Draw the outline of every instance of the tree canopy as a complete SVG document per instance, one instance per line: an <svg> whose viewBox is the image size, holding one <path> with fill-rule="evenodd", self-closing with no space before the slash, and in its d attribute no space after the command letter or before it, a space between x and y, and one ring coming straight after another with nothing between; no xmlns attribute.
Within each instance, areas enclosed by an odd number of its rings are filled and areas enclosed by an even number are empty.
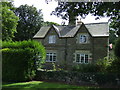
<svg viewBox="0 0 120 90"><path fill-rule="evenodd" d="M12 40L13 39L15 31L16 32L17 32L16 29L18 23L17 23L19 19L14 13L12 10L13 10L13 6L12 3L8 2L1 2L0 3L2 3L2 14L0 12L0 15L2 15L2 36L2 40L7 40L5 41Z"/></svg>
<svg viewBox="0 0 120 90"><path fill-rule="evenodd" d="M43 22L43 26L47 26L56 25L60 25L58 23L46 21L47 22Z"/></svg>
<svg viewBox="0 0 120 90"><path fill-rule="evenodd" d="M55 15L62 18L63 19L69 20L69 24L74 24L75 22L76 16L82 16L80 17L85 18L85 16L89 14L89 13L92 8L91 5L92 7L92 3L90 2L86 3L82 2L59 2L58 5L59 6L55 8L55 11L54 11L50 14Z"/></svg>
<svg viewBox="0 0 120 90"><path fill-rule="evenodd" d="M95 19L100 19L100 17L110 17L111 23L111 27L118 31L120 33L120 9L119 4L120 6L120 2L59 2L58 5L59 6L55 8L55 10L50 14L55 15L59 17L62 17L62 19L67 19L69 20L69 24L72 24L70 23L74 24L75 22L75 17L78 16L82 16L80 17L84 18L89 14L91 14L95 16L99 16Z"/></svg>
<svg viewBox="0 0 120 90"><path fill-rule="evenodd" d="M26 5L22 5L15 10L15 13L19 18L17 29L17 33L15 33L15 37L14 40L21 40L19 41L25 40L32 39L35 34L40 28L42 26L43 20L43 16L41 10L38 11L36 8L37 7L32 6L28 6L26 3Z"/></svg>
<svg viewBox="0 0 120 90"><path fill-rule="evenodd" d="M109 33L110 33L109 38L109 43L115 44L115 43L117 39L117 37L115 33L117 32L113 30L110 30Z"/></svg>

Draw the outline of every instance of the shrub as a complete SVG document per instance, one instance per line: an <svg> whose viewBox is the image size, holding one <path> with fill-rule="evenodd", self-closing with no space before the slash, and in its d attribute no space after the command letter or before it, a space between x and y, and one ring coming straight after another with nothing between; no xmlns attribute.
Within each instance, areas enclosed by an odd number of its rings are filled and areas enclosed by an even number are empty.
<svg viewBox="0 0 120 90"><path fill-rule="evenodd" d="M115 47L114 51L116 56L120 58L120 37L119 37L115 45Z"/></svg>
<svg viewBox="0 0 120 90"><path fill-rule="evenodd" d="M99 68L99 72L108 72L109 69L108 69L111 65L111 64L114 59L112 58L104 57L106 58L100 59L96 62L96 63Z"/></svg>
<svg viewBox="0 0 120 90"><path fill-rule="evenodd" d="M118 79L117 74L113 73L96 73L93 79L94 79L94 81L99 85L103 85L108 84L112 85L110 84L117 85L117 83L116 79L117 77Z"/></svg>
<svg viewBox="0 0 120 90"><path fill-rule="evenodd" d="M83 73L75 71L37 71L37 73L35 79L36 80L42 80L53 81L57 81L71 84L84 85L97 85L95 84L100 85L115 85L113 86L117 85L115 86L119 85L119 83L116 79L120 80L120 74L112 73Z"/></svg>
<svg viewBox="0 0 120 90"><path fill-rule="evenodd" d="M3 42L2 57L3 61L2 59L2 70L3 68L2 72L3 78L2 76L3 81L22 81L31 80L35 75L36 70L37 68L36 63L38 62L43 63L45 56L45 51L43 46L36 41L34 41L28 40L30 41L14 42ZM39 56L40 54L41 58L37 56Z"/></svg>
<svg viewBox="0 0 120 90"><path fill-rule="evenodd" d="M99 72L100 70L99 66L98 66L95 64L81 64L73 66L72 70L75 71L84 72L82 73L87 72Z"/></svg>
<svg viewBox="0 0 120 90"><path fill-rule="evenodd" d="M120 73L120 58L117 58L115 57L111 64L108 68L109 72L116 73Z"/></svg>
<svg viewBox="0 0 120 90"><path fill-rule="evenodd" d="M114 50L115 56L113 61L110 67L109 68L111 72L120 73L120 37L119 37L115 45L115 49Z"/></svg>

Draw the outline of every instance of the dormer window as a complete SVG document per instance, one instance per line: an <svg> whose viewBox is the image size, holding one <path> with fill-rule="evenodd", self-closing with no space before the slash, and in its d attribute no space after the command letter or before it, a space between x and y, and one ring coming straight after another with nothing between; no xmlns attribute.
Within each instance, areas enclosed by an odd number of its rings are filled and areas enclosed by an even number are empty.
<svg viewBox="0 0 120 90"><path fill-rule="evenodd" d="M56 43L56 36L54 35L50 35L49 38L49 42L50 44L55 43Z"/></svg>
<svg viewBox="0 0 120 90"><path fill-rule="evenodd" d="M79 39L79 43L88 43L88 35L86 34L80 34Z"/></svg>

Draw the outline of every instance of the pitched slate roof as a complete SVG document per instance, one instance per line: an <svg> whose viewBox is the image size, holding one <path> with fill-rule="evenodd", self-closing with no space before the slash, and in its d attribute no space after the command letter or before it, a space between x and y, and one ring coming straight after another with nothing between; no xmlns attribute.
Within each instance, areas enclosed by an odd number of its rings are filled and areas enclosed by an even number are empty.
<svg viewBox="0 0 120 90"><path fill-rule="evenodd" d="M109 36L109 32L108 23L107 23L103 22L105 23L95 23L85 24L86 27L92 36L95 37Z"/></svg>
<svg viewBox="0 0 120 90"><path fill-rule="evenodd" d="M74 37L74 36L80 27L82 25L78 26L54 26L56 25L52 26L55 28L59 35L59 37Z"/></svg>
<svg viewBox="0 0 120 90"><path fill-rule="evenodd" d="M49 31L50 27L48 26L46 27L41 27L39 31L37 32L33 38L44 38L48 31Z"/></svg>
<svg viewBox="0 0 120 90"><path fill-rule="evenodd" d="M90 24L85 24L85 25L89 32L93 37L96 37L109 36L108 25L108 23L92 23ZM77 32L82 25L83 24L76 26L57 26L53 25L52 27L55 29L59 36L60 37L74 37ZM41 28L33 38L44 38L48 31L50 30L51 26L47 26L49 27L41 27Z"/></svg>

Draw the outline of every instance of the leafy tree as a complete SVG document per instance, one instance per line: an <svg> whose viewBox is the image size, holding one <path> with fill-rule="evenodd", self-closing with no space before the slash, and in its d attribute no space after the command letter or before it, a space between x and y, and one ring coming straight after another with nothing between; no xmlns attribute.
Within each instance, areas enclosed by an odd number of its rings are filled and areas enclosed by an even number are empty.
<svg viewBox="0 0 120 90"><path fill-rule="evenodd" d="M119 6L120 2L85 2L87 3L83 2L59 2L58 5L52 13L54 15L59 16L57 17L62 17L62 19L67 19L69 20L69 24L75 24L75 17L78 16L82 16L80 17L84 18L90 13L95 16L99 16L95 19L100 19L100 17L106 17L104 16L110 17L111 21L111 24L112 28L113 28L118 31L118 35L120 32L120 17L119 12L120 8Z"/></svg>
<svg viewBox="0 0 120 90"><path fill-rule="evenodd" d="M117 41L116 41L114 50L115 56L113 59L112 63L111 64L108 68L108 70L109 72L120 73L120 37L118 37Z"/></svg>
<svg viewBox="0 0 120 90"><path fill-rule="evenodd" d="M28 6L26 3L26 5L22 5L15 10L15 13L18 17L19 15L20 20L18 21L17 32L15 35L14 41L15 40L25 40L32 39L35 34L40 28L42 26L43 20L43 16L41 10L37 11L36 7L32 6Z"/></svg>
<svg viewBox="0 0 120 90"><path fill-rule="evenodd" d="M119 37L115 45L115 55L120 58L120 37Z"/></svg>
<svg viewBox="0 0 120 90"><path fill-rule="evenodd" d="M0 12L0 17L2 15L2 40L7 40L5 41L12 40L13 36L14 38L14 33L17 32L16 29L18 23L17 23L19 19L14 13L12 10L13 10L13 6L12 3L8 2L1 2L0 3L2 3L2 14Z"/></svg>
<svg viewBox="0 0 120 90"><path fill-rule="evenodd" d="M100 19L98 18L102 17L106 17L104 16L110 17L110 23L111 21L110 26L110 28L112 28L117 31L117 34L120 35L120 13L119 15L120 11L120 6L119 8L120 1L118 2L103 2L95 3L93 4L93 8L90 13L91 13L95 16L100 16L96 18Z"/></svg>
<svg viewBox="0 0 120 90"><path fill-rule="evenodd" d="M119 35L120 37L120 16L115 16L117 17L112 18L112 22L110 24L110 28L112 28L117 31L117 35Z"/></svg>
<svg viewBox="0 0 120 90"><path fill-rule="evenodd" d="M115 44L117 38L115 34L117 32L113 30L108 31L110 32L109 37L109 41L110 43Z"/></svg>
<svg viewBox="0 0 120 90"><path fill-rule="evenodd" d="M55 15L62 18L63 19L69 20L69 24L75 24L75 22L76 16L80 16L79 15L84 18L85 18L85 16L89 14L89 12L92 8L91 9L92 5L92 2L85 3L83 2L59 2L58 5L58 7L56 7L55 11L54 11L50 14Z"/></svg>
<svg viewBox="0 0 120 90"><path fill-rule="evenodd" d="M43 26L47 26L56 25L60 25L58 23L46 21L46 22L43 23Z"/></svg>

